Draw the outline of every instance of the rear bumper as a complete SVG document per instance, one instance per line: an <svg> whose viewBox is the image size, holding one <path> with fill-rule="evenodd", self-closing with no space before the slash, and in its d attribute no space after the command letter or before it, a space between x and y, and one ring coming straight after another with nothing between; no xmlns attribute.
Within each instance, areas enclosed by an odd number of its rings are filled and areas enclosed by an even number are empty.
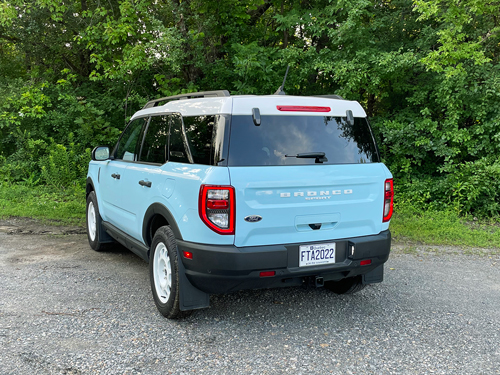
<svg viewBox="0 0 500 375"><path fill-rule="evenodd" d="M177 244L180 252L187 251L193 253L193 259L187 259L181 256L186 275L191 284L202 291L212 294L219 294L246 289L270 288L301 285L307 277L317 277L327 281L362 275L364 283L370 283L381 282L383 277L382 266L387 260L390 252L391 237L390 230L375 235L317 242L336 242L335 264L304 267L299 267L299 244L288 244L239 248L234 246L197 244L178 240ZM261 271L276 271L275 277L260 277ZM360 260L371 260L371 264L360 266ZM354 255L350 254L354 245Z"/></svg>

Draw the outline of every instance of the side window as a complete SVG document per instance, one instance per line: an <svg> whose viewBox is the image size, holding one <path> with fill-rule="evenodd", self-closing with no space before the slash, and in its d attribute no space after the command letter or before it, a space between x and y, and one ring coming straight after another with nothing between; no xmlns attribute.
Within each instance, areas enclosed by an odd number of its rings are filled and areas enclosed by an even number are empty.
<svg viewBox="0 0 500 375"><path fill-rule="evenodd" d="M211 165L218 165L223 166L227 165L228 156L227 156L229 140L229 135L230 115L217 115L216 118L213 134L212 148Z"/></svg>
<svg viewBox="0 0 500 375"><path fill-rule="evenodd" d="M212 163L212 155L213 133L215 121L215 116L211 115L212 116L204 116L184 117L184 127L187 140L192 157L194 163L198 164L211 165Z"/></svg>
<svg viewBox="0 0 500 375"><path fill-rule="evenodd" d="M166 162L167 145L169 125L168 122L168 117L164 116L155 116L151 118L143 143L141 154L139 160L145 162L163 164Z"/></svg>
<svg viewBox="0 0 500 375"><path fill-rule="evenodd" d="M189 152L189 148L186 147L186 139L183 127L182 117L178 114L174 114L170 116L171 121L170 128L170 139L168 153L169 157L169 161L185 163L189 163L192 162L192 158Z"/></svg>
<svg viewBox="0 0 500 375"><path fill-rule="evenodd" d="M141 130L145 123L147 119L143 118L134 120L130 123L124 131L119 141L115 155L115 159L120 159L128 161L136 161L140 146L140 141Z"/></svg>

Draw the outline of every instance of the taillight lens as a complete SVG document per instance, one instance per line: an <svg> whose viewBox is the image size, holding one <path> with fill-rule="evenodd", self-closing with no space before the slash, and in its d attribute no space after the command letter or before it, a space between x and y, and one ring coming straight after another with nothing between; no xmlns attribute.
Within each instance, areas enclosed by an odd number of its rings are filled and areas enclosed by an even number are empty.
<svg viewBox="0 0 500 375"><path fill-rule="evenodd" d="M393 179L387 179L386 181L385 179L384 190L384 205L383 218L383 222L386 222L390 220L392 216L393 212L394 193L393 186Z"/></svg>
<svg viewBox="0 0 500 375"><path fill-rule="evenodd" d="M199 207L199 213L202 220L208 227L217 233L225 235L230 235L234 234L235 226L235 192L233 186L222 186L202 185L200 190Z"/></svg>

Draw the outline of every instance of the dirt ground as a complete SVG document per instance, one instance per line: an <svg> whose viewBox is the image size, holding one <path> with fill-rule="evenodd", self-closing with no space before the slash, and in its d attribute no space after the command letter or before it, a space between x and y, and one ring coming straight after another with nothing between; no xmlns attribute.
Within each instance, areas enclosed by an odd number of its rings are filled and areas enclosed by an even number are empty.
<svg viewBox="0 0 500 375"><path fill-rule="evenodd" d="M0 219L0 231L9 234L34 235L46 235L50 234L55 235L82 234L86 234L85 228L77 226L61 226L51 225L50 223L46 224L34 219L26 218L13 217L6 219Z"/></svg>
<svg viewBox="0 0 500 375"><path fill-rule="evenodd" d="M243 291L231 294L210 296L210 308L195 311L187 318L175 321L166 319L158 313L151 296L148 264L119 245L101 252L90 250L84 229L78 227L52 226L28 219L12 218L0 222L0 375L62 374L299 374L500 374L500 256L496 249L469 249L393 243L393 250L385 268L384 281L353 295L336 295L322 288L288 288Z"/></svg>

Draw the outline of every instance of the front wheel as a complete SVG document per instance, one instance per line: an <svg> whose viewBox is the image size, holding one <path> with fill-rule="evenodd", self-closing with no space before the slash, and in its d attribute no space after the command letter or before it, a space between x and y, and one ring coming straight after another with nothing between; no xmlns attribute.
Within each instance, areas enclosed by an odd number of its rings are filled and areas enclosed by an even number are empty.
<svg viewBox="0 0 500 375"><path fill-rule="evenodd" d="M87 197L86 206L86 218L87 234L90 247L96 251L100 251L104 249L104 245L101 241L99 233L99 227L101 223L101 218L99 212L96 195L94 191L91 191Z"/></svg>
<svg viewBox="0 0 500 375"><path fill-rule="evenodd" d="M179 277L178 268L177 247L174 235L169 226L163 226L156 231L152 242L149 266L151 287L154 300L157 307L161 314L167 318L174 319L182 317L184 314L179 307Z"/></svg>
<svg viewBox="0 0 500 375"><path fill-rule="evenodd" d="M360 291L365 288L366 285L362 283L362 276L357 276L355 277L345 278L339 281L328 281L324 283L325 288L326 288L333 292L337 294L352 294Z"/></svg>

